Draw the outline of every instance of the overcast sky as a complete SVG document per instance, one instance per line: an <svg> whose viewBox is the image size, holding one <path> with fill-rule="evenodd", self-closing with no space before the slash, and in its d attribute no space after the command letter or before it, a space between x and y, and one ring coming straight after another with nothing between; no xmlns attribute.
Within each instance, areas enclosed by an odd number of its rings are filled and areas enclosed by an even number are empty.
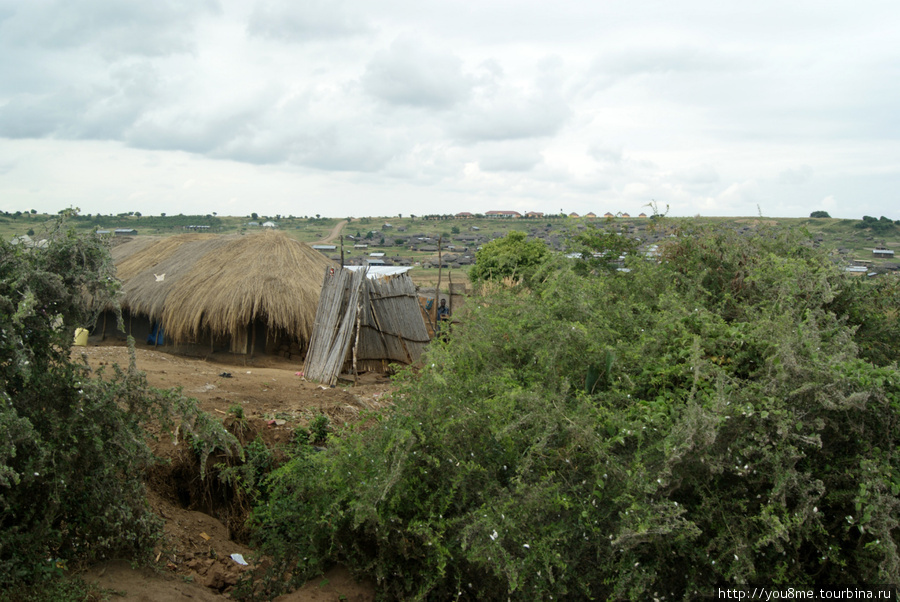
<svg viewBox="0 0 900 602"><path fill-rule="evenodd" d="M54 212L73 205L88 213L140 212L350 216L475 212L491 210L648 213L651 201L674 216L799 216L825 209L834 217L886 216L900 220L900 2L896 0L665 0L262 0L0 0L0 209Z"/></svg>

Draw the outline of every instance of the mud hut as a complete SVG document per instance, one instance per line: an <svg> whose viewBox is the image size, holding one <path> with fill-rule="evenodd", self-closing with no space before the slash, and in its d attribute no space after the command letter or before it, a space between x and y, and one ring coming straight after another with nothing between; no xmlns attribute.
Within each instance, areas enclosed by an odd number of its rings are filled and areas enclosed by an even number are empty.
<svg viewBox="0 0 900 602"><path fill-rule="evenodd" d="M326 270L315 321L315 326L305 364L305 375L309 380L334 384L341 373L356 375L363 371L388 372L392 363L411 364L417 362L430 339L418 303L415 285L406 271L397 271L383 276L374 270L364 267L356 270L346 269Z"/></svg>
<svg viewBox="0 0 900 602"><path fill-rule="evenodd" d="M189 234L149 240L136 240L113 248L112 253L118 276L123 283L121 303L127 332L141 340L154 332L154 325L161 326L164 335L150 340L161 343L211 352L224 350L252 355L258 351L291 355L302 353L311 336L321 287L321 272L334 264L307 245L278 232L266 231L258 234L224 236ZM108 317L101 329L105 334L111 332Z"/></svg>

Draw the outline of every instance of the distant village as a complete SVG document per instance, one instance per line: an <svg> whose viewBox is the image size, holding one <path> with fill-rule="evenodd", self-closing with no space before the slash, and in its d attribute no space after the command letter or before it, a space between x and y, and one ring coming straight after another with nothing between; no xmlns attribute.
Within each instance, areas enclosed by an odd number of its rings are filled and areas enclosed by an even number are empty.
<svg viewBox="0 0 900 602"><path fill-rule="evenodd" d="M484 244L507 235L509 230L491 230L475 225L455 228L448 238L428 231L425 223L420 227L395 226L385 221L378 231L371 231L363 236L345 235L343 265L398 266L418 266L424 268L466 268L474 263L476 251ZM573 230L587 229L585 222L552 222L561 217L596 219L597 215L590 213L583 216L573 213L566 215L529 212L524 214L514 211L489 211L484 214L461 212L454 215L420 216L424 223L431 220L506 219L539 220L541 221L525 231L529 238L543 240L551 250L566 251L566 240ZM655 253L655 243L662 235L655 233L646 235L647 224L622 222L621 233L639 238L644 252ZM336 244L314 244L313 247L335 261L341 261L340 247ZM599 219L630 218L628 214L615 215L608 213ZM642 212L639 218L648 218Z"/></svg>

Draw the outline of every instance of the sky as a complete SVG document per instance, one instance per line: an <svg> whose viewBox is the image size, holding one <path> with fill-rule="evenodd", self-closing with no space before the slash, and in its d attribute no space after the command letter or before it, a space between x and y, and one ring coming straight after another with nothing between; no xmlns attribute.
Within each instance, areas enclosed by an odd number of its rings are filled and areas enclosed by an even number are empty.
<svg viewBox="0 0 900 602"><path fill-rule="evenodd" d="M0 0L0 210L50 212L76 206L84 213L201 214L355 217L513 210L551 213L666 212L670 215L803 217L820 209L840 218L900 217L900 3L896 0L665 0L191 0Z"/></svg>

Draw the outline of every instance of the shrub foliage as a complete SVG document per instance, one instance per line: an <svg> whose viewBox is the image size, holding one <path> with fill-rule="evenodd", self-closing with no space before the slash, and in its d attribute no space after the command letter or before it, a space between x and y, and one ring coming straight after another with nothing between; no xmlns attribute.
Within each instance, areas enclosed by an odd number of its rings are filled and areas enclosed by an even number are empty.
<svg viewBox="0 0 900 602"><path fill-rule="evenodd" d="M149 512L142 483L143 469L154 459L146 442L145 424L156 419L162 427L201 434L205 452L216 446L231 449L233 441L221 427L177 391L153 390L132 363L125 369L114 366L111 374L91 372L86 363L70 360L74 328L91 325L96 310L115 300L117 288L107 250L97 239L74 236L61 219L51 233L48 246L25 249L0 241L0 590L53 577L73 561L89 561L114 555L137 557L148 550L159 532L159 521Z"/></svg>
<svg viewBox="0 0 900 602"><path fill-rule="evenodd" d="M631 258L628 272L556 269L529 288L501 289L471 301L450 341L434 341L422 370L405 372L399 380L392 411L376 417L369 428L333 441L326 453L302 453L269 476L267 503L255 510L254 523L265 550L276 558L275 573L303 579L337 560L376 579L385 599L691 599L725 583L842 584L900 581L897 531L900 512L900 379L895 366L859 357L858 320L834 310L853 306L860 291L797 233L763 228L751 237L717 227L694 228L689 224L678 227L657 262Z"/></svg>

